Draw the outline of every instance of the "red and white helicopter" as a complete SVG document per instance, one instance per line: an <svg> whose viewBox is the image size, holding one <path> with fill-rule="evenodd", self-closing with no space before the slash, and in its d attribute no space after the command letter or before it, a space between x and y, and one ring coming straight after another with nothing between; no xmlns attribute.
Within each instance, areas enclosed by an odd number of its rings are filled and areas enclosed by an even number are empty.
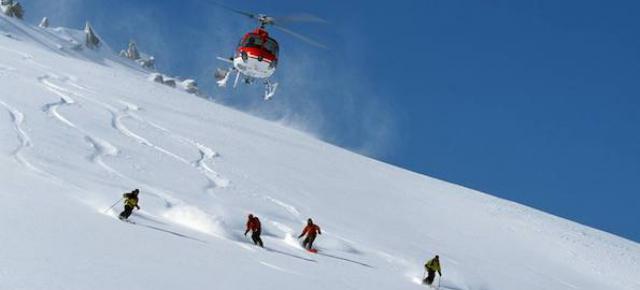
<svg viewBox="0 0 640 290"><path fill-rule="evenodd" d="M231 74L235 72L234 89L241 77L246 84L250 84L256 81L263 81L265 88L264 99L268 100L274 96L279 83L272 82L270 78L276 70L279 59L279 45L277 41L269 35L265 27L269 25L317 47L326 48L324 45L282 26L283 23L300 22L326 22L315 16L308 14L299 14L276 18L262 14L246 12L234 9L216 2L216 4L226 9L258 21L259 26L254 30L245 34L237 47L233 56L228 58L216 57L220 60L228 63L232 66L226 69L218 68L214 75L217 81L218 87L225 87Z"/></svg>

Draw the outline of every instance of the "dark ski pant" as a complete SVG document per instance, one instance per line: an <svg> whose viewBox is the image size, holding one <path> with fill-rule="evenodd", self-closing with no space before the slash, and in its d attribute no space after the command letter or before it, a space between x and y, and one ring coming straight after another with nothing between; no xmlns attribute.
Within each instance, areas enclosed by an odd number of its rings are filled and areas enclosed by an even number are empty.
<svg viewBox="0 0 640 290"><path fill-rule="evenodd" d="M316 239L316 235L307 235L303 242L303 247L310 250L311 248L312 250L314 240Z"/></svg>
<svg viewBox="0 0 640 290"><path fill-rule="evenodd" d="M120 212L120 218L126 219L131 215L133 211L133 207L128 205L125 205L124 210L121 214Z"/></svg>
<svg viewBox="0 0 640 290"><path fill-rule="evenodd" d="M254 243L255 244L261 247L264 247L260 235L261 235L261 231L254 231L251 236L252 239Z"/></svg>
<svg viewBox="0 0 640 290"><path fill-rule="evenodd" d="M424 283L428 285L431 285L433 282L435 278L435 271L427 269L428 274L427 276L424 280Z"/></svg>

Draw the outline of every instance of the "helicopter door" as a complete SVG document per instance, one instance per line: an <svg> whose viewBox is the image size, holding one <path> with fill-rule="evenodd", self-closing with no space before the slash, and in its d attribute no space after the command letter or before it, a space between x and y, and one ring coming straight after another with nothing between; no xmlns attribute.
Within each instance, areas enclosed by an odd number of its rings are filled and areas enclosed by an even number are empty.
<svg viewBox="0 0 640 290"><path fill-rule="evenodd" d="M279 48L278 44L274 39L270 38L268 38L266 42L265 42L263 46L268 52L277 57L278 56Z"/></svg>
<svg viewBox="0 0 640 290"><path fill-rule="evenodd" d="M279 47L278 43L273 39L272 38L268 38L266 42L264 43L263 48L268 52L273 55L273 58L270 63L270 68L275 68L277 64L278 59Z"/></svg>

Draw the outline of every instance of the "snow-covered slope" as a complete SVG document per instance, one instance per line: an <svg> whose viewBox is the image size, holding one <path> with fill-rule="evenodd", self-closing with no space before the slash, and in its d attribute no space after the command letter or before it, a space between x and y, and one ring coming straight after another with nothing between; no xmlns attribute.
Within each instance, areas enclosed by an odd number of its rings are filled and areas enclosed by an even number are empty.
<svg viewBox="0 0 640 290"><path fill-rule="evenodd" d="M424 289L418 283L425 260L439 253L443 267L442 289L640 289L640 245L633 242L485 194L400 169L329 145L300 132L256 118L147 80L148 75L116 57L105 45L97 52L77 47L83 38L79 31L64 29L39 29L0 15L0 174L1 249L0 254L0 289ZM137 225L120 222L115 216L123 206L104 212L124 191L141 188L141 208L131 218ZM312 255L299 248L296 238L309 216L324 229L316 244L321 252ZM256 214L262 219L266 249L256 248L243 234L246 214Z"/></svg>

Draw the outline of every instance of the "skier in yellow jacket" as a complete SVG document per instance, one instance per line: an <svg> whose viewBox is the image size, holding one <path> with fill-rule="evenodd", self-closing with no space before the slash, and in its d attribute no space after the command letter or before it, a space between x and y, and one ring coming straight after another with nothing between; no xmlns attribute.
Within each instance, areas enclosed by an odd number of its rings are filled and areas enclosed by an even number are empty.
<svg viewBox="0 0 640 290"><path fill-rule="evenodd" d="M140 208L138 204L139 199L138 198L139 190L135 188L132 192L123 194L124 202L124 210L119 216L120 219L125 220L132 214L134 207L138 209L139 210Z"/></svg>
<svg viewBox="0 0 640 290"><path fill-rule="evenodd" d="M441 276L442 276L440 263L439 261L439 257L437 254L433 259L429 260L425 265L425 268L428 274L427 276L423 281L425 284L430 285L432 284L435 278L435 274L436 272Z"/></svg>

